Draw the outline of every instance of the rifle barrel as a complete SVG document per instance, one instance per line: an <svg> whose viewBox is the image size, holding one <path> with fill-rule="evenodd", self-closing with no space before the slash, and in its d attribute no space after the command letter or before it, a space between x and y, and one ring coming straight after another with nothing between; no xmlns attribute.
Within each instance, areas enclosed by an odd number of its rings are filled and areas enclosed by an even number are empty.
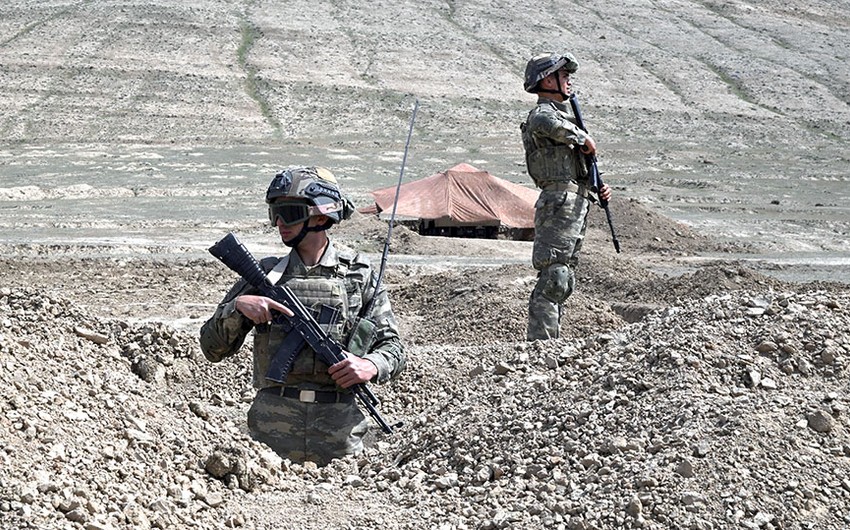
<svg viewBox="0 0 850 530"><path fill-rule="evenodd" d="M595 154L584 154L585 159L589 170L588 178L591 191L598 194L604 185L597 164L597 160ZM598 195L598 202L600 207L604 210L611 234L613 244L617 253L620 253L620 245L615 230L609 205L609 201ZM571 94L569 100L578 127L586 133L588 132L583 119L576 94Z"/></svg>

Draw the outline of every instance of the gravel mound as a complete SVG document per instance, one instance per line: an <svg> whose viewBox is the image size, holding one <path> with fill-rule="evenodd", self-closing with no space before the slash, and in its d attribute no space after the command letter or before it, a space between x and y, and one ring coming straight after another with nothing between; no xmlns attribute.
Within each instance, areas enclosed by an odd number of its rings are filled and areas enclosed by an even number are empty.
<svg viewBox="0 0 850 530"><path fill-rule="evenodd" d="M400 403L411 390L437 399L417 416L407 439L384 454L395 466L376 466L376 480L398 476L398 488L436 495L434 511L445 510L447 520L456 528L844 528L850 521L847 412L848 296L816 292L804 294L745 292L713 296L652 314L642 322L584 340L508 344L489 348L431 348L428 365L452 370L438 380L408 376L388 401Z"/></svg>
<svg viewBox="0 0 850 530"><path fill-rule="evenodd" d="M850 439L847 432L847 366L850 353L850 293L816 290L780 291L740 289L665 307L630 325L621 320L588 338L530 343L506 340L463 346L466 328L452 341L411 346L411 365L401 381L375 389L383 399L382 413L390 420L406 422L393 436L378 434L362 457L342 459L322 469L285 462L245 435L244 414L251 397L247 351L219 365L208 365L199 354L194 334L159 323L132 323L96 316L65 299L34 289L0 291L2 341L0 345L0 508L5 528L384 528L842 528L850 522ZM505 315L507 325L516 327L525 315Z"/></svg>

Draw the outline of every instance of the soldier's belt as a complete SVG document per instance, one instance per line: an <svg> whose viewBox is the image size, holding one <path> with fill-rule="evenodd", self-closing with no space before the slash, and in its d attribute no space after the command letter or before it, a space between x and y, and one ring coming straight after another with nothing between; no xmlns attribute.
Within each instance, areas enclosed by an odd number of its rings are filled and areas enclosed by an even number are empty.
<svg viewBox="0 0 850 530"><path fill-rule="evenodd" d="M273 386L258 390L263 393L268 393L292 399L297 399L302 402L309 403L313 402L318 403L349 403L353 402L354 396L350 394L331 391L323 391L299 389L295 387L284 387Z"/></svg>
<svg viewBox="0 0 850 530"><path fill-rule="evenodd" d="M575 181L560 182L554 182L546 183L540 187L545 191L565 191L577 194L586 197L587 195L587 188L583 185L578 185Z"/></svg>

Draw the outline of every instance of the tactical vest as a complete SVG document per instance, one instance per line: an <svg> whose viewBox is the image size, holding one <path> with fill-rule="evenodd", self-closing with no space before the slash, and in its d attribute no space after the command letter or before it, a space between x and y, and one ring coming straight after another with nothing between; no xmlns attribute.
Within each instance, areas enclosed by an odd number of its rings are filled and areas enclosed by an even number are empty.
<svg viewBox="0 0 850 530"><path fill-rule="evenodd" d="M570 181L583 182L588 175L582 159L577 152L578 146L561 143L546 137L536 135L529 125L535 115L544 112L555 112L560 118L572 121L571 117L550 103L541 103L531 110L525 123L521 123L522 138L525 151L527 170L536 186L544 188L551 184L565 183Z"/></svg>
<svg viewBox="0 0 850 530"><path fill-rule="evenodd" d="M348 268L347 264L341 261L333 277L299 277L284 275L278 284L287 286L308 309L312 309L317 320L330 337L345 345L351 325L349 321L351 316L345 279ZM265 378L272 359L279 345L287 334L286 325L282 323L269 326L264 329L257 329L254 340L254 385L260 388L275 384ZM323 386L334 386L334 381L327 372L328 367L309 346L305 345L295 359L285 382L287 386L294 386L307 381ZM322 322L319 317L320 309L324 305L339 311L333 322Z"/></svg>

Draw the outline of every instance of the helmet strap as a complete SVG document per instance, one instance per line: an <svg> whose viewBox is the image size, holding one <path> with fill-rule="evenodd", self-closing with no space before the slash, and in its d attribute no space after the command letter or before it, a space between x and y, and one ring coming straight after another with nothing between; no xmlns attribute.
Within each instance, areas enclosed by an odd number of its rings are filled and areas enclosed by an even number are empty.
<svg viewBox="0 0 850 530"><path fill-rule="evenodd" d="M304 230L311 232L317 232L324 231L329 229L333 226L334 222L331 218L328 218L323 224L311 227L305 226Z"/></svg>
<svg viewBox="0 0 850 530"><path fill-rule="evenodd" d="M564 99L565 100L569 99L570 95L569 93L565 92L564 87L560 80L560 76L556 76L556 77L558 84L558 91L559 93Z"/></svg>
<svg viewBox="0 0 850 530"><path fill-rule="evenodd" d="M557 70L550 75L554 75L557 85L557 90L552 90L548 89L540 88L536 91L537 93L554 94L560 95L564 100L569 99L570 94L566 93Z"/></svg>
<svg viewBox="0 0 850 530"><path fill-rule="evenodd" d="M295 248L302 242L309 232L319 232L327 230L333 226L334 222L332 219L328 218L323 224L315 226L309 226L309 220L303 223L303 225L298 235L288 241L282 241L288 247Z"/></svg>
<svg viewBox="0 0 850 530"><path fill-rule="evenodd" d="M294 248L298 246L303 240L305 238L309 231L307 227L307 223L304 223L301 230L295 237L290 240L284 240L283 242L287 247Z"/></svg>
<svg viewBox="0 0 850 530"><path fill-rule="evenodd" d="M540 89L536 91L538 92L536 93L554 94L558 94L563 95L561 91L559 90L554 90Z"/></svg>

